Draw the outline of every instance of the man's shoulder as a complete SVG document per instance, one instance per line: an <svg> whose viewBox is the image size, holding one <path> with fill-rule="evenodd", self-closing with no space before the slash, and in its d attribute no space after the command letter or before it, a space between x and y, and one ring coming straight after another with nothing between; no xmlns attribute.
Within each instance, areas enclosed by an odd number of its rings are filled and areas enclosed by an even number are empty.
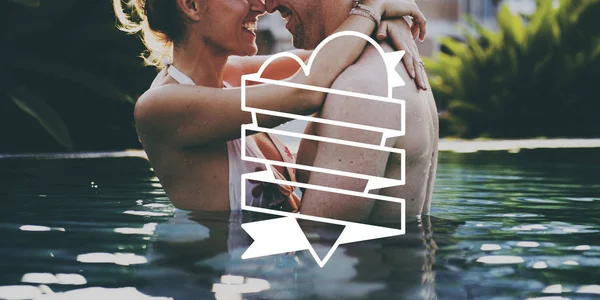
<svg viewBox="0 0 600 300"><path fill-rule="evenodd" d="M366 48L362 55L355 63L344 70L336 79L332 87L334 89L384 96L387 92L387 70L383 59L378 50L371 46Z"/></svg>
<svg viewBox="0 0 600 300"><path fill-rule="evenodd" d="M348 73L354 75L364 75L360 77L375 76L387 76L387 71L383 57L378 49L373 46L374 45L369 44L362 53L355 63L348 67L342 74ZM383 49L384 53L395 51L388 44L384 43L380 43L381 48Z"/></svg>

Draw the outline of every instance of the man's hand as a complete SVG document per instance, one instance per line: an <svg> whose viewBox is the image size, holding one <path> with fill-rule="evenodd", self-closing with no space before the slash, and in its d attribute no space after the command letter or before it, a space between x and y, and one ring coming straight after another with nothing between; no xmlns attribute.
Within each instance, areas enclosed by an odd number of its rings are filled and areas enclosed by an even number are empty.
<svg viewBox="0 0 600 300"><path fill-rule="evenodd" d="M418 27L413 25L412 28L405 19L402 18L398 19L383 20L381 25L377 30L377 39L381 41L385 40L389 38L392 45L398 50L403 50L406 52L403 58L403 62L409 74L416 82L419 88L426 90L428 89L425 70L415 42L418 32Z"/></svg>

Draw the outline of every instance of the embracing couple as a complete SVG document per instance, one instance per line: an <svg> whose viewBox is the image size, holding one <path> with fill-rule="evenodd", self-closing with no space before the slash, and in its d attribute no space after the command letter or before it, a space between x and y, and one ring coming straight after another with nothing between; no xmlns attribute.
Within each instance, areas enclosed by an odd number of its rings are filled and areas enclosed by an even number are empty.
<svg viewBox="0 0 600 300"><path fill-rule="evenodd" d="M412 0L132 0L126 13L120 0L113 0L114 8L123 30L141 34L150 54L145 59L161 69L151 88L140 97L135 107L135 121L141 143L157 176L173 204L180 209L208 211L239 210L241 193L246 193L247 205L279 209L311 215L357 221L394 222L400 217L400 206L395 203L361 201L345 195L306 190L301 196L290 186L248 182L246 191L241 190L241 174L267 169L264 164L241 160L240 126L253 122L250 112L241 111L241 75L256 73L268 57L258 56L255 31L258 17L278 11L287 21L286 27L292 34L296 54L305 61L313 49L330 34L342 31L353 31L376 36L385 51L406 50L406 55L396 69L407 84L393 90L393 98L406 100L406 136L388 138L385 145L406 150L406 184L374 191L379 194L406 199L406 216L417 216L429 213L437 164L438 120L434 101L414 40L425 36L425 18ZM277 59L267 67L262 77L314 86L381 96L387 96L387 71L379 52L365 40L357 37L346 36L333 39L317 54L309 77L299 71L300 67L294 59ZM376 153L340 145L303 140L295 158L276 136L260 133L244 137L247 154L263 158L389 178L401 178L401 159L394 153ZM247 106L294 114L317 114L326 119L368 120L380 127L401 129L401 110L389 110L384 106L347 101L344 96L272 85L255 84L246 88ZM367 182L361 179L341 177L274 166L272 170L276 178L359 191L364 190ZM361 131L318 123L308 123L305 133L333 138L370 143L381 140L381 133ZM275 127L289 120L260 114L257 120L261 127Z"/></svg>

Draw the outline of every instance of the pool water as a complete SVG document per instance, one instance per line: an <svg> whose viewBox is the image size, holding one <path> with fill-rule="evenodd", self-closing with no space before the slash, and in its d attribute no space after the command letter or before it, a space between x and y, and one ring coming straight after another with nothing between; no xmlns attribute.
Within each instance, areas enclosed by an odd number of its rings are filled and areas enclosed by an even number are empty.
<svg viewBox="0 0 600 300"><path fill-rule="evenodd" d="M600 293L600 149L537 149L511 153L504 151L465 153L441 152L432 215L419 222L408 222L407 235L340 246L324 268L320 268L307 251L247 260L239 258L252 241L240 227L240 222L262 219L261 215L218 213L193 213L177 210L172 207L146 160L136 157L113 157L78 159L0 158L0 299L463 299L599 299ZM318 253L327 250L340 229L311 225L305 227Z"/></svg>

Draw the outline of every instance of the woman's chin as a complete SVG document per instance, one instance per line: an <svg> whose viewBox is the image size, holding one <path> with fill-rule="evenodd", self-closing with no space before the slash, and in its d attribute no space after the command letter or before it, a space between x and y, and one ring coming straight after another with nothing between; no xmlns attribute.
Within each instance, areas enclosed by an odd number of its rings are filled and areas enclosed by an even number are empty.
<svg viewBox="0 0 600 300"><path fill-rule="evenodd" d="M255 43L251 45L245 45L240 48L241 50L235 55L240 56L253 56L257 54L258 52L258 48L256 44Z"/></svg>

